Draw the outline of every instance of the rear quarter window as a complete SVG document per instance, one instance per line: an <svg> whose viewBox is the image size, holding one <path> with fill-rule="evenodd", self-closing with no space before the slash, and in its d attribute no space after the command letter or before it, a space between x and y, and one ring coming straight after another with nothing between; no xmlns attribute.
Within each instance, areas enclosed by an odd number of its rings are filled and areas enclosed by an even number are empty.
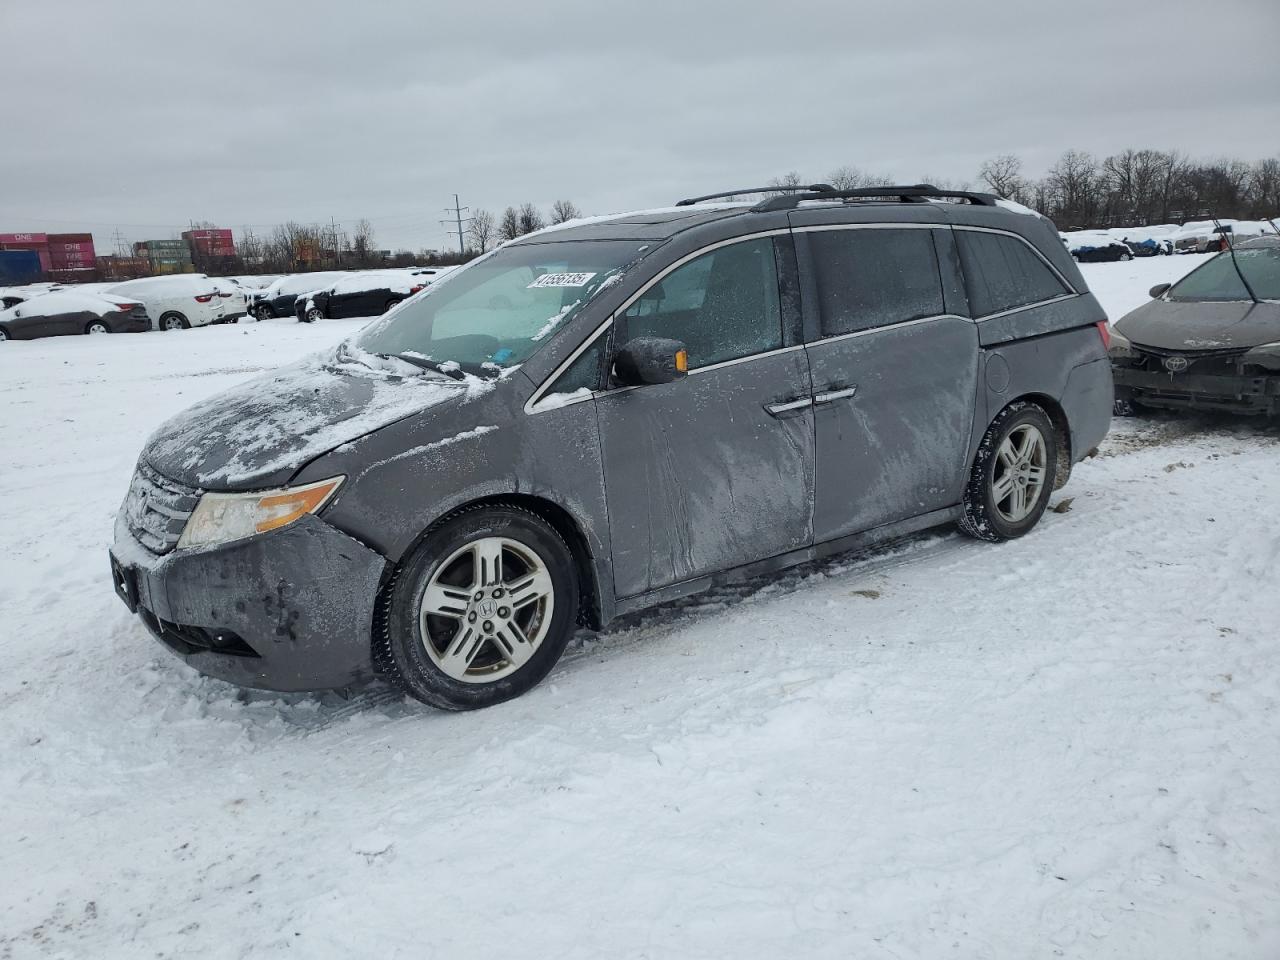
<svg viewBox="0 0 1280 960"><path fill-rule="evenodd" d="M945 313L944 298L932 229L849 229L809 232L808 241L817 281L822 336L841 335Z"/></svg>
<svg viewBox="0 0 1280 960"><path fill-rule="evenodd" d="M1039 256L1023 240L1001 234L959 229L955 233L973 317L981 317L1052 299L1071 292Z"/></svg>

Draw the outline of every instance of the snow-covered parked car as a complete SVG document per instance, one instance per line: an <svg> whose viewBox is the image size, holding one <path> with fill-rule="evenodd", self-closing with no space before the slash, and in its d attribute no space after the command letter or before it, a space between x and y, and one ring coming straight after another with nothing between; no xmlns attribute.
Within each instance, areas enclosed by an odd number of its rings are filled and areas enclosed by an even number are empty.
<svg viewBox="0 0 1280 960"><path fill-rule="evenodd" d="M1170 229L1163 227L1126 227L1124 228L1110 228L1107 232L1110 237L1127 245L1135 257L1148 257L1162 255L1172 255L1173 245L1170 239Z"/></svg>
<svg viewBox="0 0 1280 960"><path fill-rule="evenodd" d="M63 290L34 296L0 312L0 340L24 340L67 335L143 332L152 329L144 304L126 298L102 294L85 294Z"/></svg>
<svg viewBox="0 0 1280 960"><path fill-rule="evenodd" d="M1093 231L1078 231L1060 234L1062 239L1072 257L1079 262L1099 262L1125 261L1133 259L1133 252L1127 244L1109 235L1106 231L1095 230Z"/></svg>
<svg viewBox="0 0 1280 960"><path fill-rule="evenodd" d="M260 320L290 316L294 311L296 302L299 296L310 294L349 274L342 271L325 271L311 273L291 275L280 278L252 296L250 307L253 314Z"/></svg>
<svg viewBox="0 0 1280 960"><path fill-rule="evenodd" d="M295 304L295 313L300 322L311 322L320 319L337 319L381 315L424 288L430 281L430 275L417 275L402 270L362 272L345 276L328 286L298 298Z"/></svg>
<svg viewBox="0 0 1280 960"><path fill-rule="evenodd" d="M175 330L203 326L219 321L223 315L221 299L214 281L202 274L176 274L124 281L109 287L106 292L114 295L135 299L143 303L159 330Z"/></svg>
<svg viewBox="0 0 1280 960"><path fill-rule="evenodd" d="M247 314L250 291L235 278L225 277L210 278L217 292L222 312L217 322L234 322Z"/></svg>

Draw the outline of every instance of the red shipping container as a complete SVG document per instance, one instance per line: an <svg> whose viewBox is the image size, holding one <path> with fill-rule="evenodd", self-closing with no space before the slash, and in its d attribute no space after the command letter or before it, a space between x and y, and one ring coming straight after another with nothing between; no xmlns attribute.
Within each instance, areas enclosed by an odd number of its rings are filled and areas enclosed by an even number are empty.
<svg viewBox="0 0 1280 960"><path fill-rule="evenodd" d="M51 253L63 252L72 253L86 253L93 254L94 250L94 246L92 242L50 242L49 247Z"/></svg>
<svg viewBox="0 0 1280 960"><path fill-rule="evenodd" d="M86 243L92 246L93 242L93 236L89 233L64 233L60 234L48 234L47 239L50 244L57 243Z"/></svg>
<svg viewBox="0 0 1280 960"><path fill-rule="evenodd" d="M47 244L47 235L42 233L15 233L11 234L0 234L0 246L13 249L30 249Z"/></svg>
<svg viewBox="0 0 1280 960"><path fill-rule="evenodd" d="M95 264L96 259L93 255L76 254L61 256L51 255L51 264L52 268L57 269L65 267L76 267Z"/></svg>

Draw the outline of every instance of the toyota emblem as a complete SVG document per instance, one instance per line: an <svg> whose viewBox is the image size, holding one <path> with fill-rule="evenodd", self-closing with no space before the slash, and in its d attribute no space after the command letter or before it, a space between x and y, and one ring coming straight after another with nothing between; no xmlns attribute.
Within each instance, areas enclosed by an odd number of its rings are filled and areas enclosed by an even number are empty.
<svg viewBox="0 0 1280 960"><path fill-rule="evenodd" d="M1187 358L1179 356L1172 356L1164 358L1163 363L1164 367L1171 373L1176 373L1185 371L1189 367L1189 362Z"/></svg>

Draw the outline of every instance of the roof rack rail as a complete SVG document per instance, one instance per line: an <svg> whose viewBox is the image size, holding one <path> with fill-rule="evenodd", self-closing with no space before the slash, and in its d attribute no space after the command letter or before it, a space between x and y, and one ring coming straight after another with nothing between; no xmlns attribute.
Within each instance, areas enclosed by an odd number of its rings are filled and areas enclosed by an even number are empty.
<svg viewBox="0 0 1280 960"><path fill-rule="evenodd" d="M690 206L708 200L728 198L746 195L787 191L831 192L835 189L832 185L821 183L789 186L785 185L773 185L765 187L747 188L710 194L680 200L674 205L679 206Z"/></svg>
<svg viewBox="0 0 1280 960"><path fill-rule="evenodd" d="M785 196L767 198L751 209L755 212L763 212L796 208L801 202L884 197L896 197L903 202L924 202L930 198L962 198L975 205L994 206L998 198L992 194L958 190L941 189L930 184L887 185L844 190L826 189L805 193L795 193Z"/></svg>

